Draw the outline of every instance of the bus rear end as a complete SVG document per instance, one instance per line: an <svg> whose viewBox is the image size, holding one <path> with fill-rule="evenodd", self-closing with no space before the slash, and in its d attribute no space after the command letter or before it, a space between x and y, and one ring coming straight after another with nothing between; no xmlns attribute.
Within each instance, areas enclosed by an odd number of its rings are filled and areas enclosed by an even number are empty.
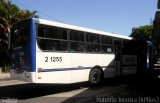
<svg viewBox="0 0 160 103"><path fill-rule="evenodd" d="M35 66L35 40L34 33L33 24L34 24L32 19L28 19L24 20L14 24L11 30L11 45L10 52L11 66L12 68L10 74L11 74L11 78L19 80L31 82L35 82L35 71L36 73Z"/></svg>

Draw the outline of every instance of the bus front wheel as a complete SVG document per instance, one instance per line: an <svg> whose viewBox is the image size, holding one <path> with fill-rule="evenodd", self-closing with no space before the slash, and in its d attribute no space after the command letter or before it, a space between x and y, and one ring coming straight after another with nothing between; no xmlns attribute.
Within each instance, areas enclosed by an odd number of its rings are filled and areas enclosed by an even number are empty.
<svg viewBox="0 0 160 103"><path fill-rule="evenodd" d="M91 70L89 77L89 81L92 86L100 84L100 82L101 82L103 78L103 74L101 70L97 68L95 68Z"/></svg>

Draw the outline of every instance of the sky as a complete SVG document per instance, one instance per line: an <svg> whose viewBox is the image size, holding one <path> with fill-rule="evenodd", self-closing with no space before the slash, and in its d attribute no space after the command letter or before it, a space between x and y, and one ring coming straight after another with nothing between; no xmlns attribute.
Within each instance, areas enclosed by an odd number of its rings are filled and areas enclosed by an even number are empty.
<svg viewBox="0 0 160 103"><path fill-rule="evenodd" d="M118 34L123 35L129 36L131 34L132 30L133 27L137 27L145 25L149 25L151 20L154 20L155 14L157 10L157 1L159 0L12 0L13 3L17 5L20 9L25 9L33 11L34 10L38 11L37 15L38 14L40 18L55 21L78 26L99 30L107 32L110 32Z"/></svg>

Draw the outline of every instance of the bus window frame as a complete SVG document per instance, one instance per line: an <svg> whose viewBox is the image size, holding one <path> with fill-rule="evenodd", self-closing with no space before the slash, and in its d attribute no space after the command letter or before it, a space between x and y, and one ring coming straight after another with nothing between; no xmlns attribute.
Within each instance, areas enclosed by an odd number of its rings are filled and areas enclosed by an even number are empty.
<svg viewBox="0 0 160 103"><path fill-rule="evenodd" d="M36 29L37 33L36 31L37 37L36 35L37 39L37 44L39 49L44 52L55 52L70 53L79 53L94 54L113 54L114 52L114 46L113 41L115 37L113 37L105 35L93 33L77 30L66 28L59 27L53 26L42 24L38 24L36 25ZM63 30L67 31L66 32L66 40L64 39L59 39L44 37L40 37L39 34L39 28L40 26L46 28L57 28L59 31L60 32ZM67 42L66 47L67 48L66 51L56 50L46 50L42 49L39 42L41 41L39 40L43 40L43 39L56 41L63 42ZM83 40L71 40L71 31L80 32L81 32L82 35L83 33ZM82 43L84 46L83 51L72 51L71 48L71 43ZM91 42L87 41L87 34L92 34L94 36L95 34L98 38L96 39L98 40L96 44L96 42ZM92 51L94 52L87 51L87 45L98 45L98 51ZM105 44L102 42L102 39L103 37L111 39L111 43ZM103 52L103 46L108 46L111 50L111 52ZM116 38L119 40L121 39Z"/></svg>

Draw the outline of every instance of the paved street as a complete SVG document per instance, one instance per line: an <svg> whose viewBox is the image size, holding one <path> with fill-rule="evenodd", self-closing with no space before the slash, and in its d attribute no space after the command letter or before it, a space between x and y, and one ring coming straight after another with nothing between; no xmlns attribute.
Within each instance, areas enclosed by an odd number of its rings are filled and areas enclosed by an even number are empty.
<svg viewBox="0 0 160 103"><path fill-rule="evenodd" d="M160 80L158 79L143 79L139 80L132 78L128 77L126 78L122 78L118 79L114 78L110 79L106 79L101 85L94 87L90 87L86 84L88 83L83 83L67 85L63 85L43 84L35 84L14 80L0 80L0 103L6 103L5 100L12 101L20 103L57 103L61 102L66 103L84 103L104 102L109 103L113 102L126 103L130 102L134 103L141 100L141 102L139 103L143 103L150 102L155 103L159 102L160 90Z"/></svg>

